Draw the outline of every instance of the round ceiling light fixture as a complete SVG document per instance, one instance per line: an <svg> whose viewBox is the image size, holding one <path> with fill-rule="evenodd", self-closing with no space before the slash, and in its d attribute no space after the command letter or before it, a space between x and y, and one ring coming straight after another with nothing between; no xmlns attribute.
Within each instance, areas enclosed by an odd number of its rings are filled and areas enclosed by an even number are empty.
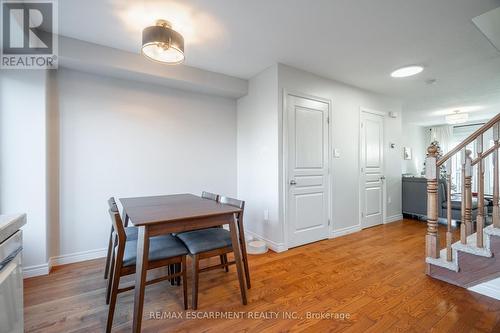
<svg viewBox="0 0 500 333"><path fill-rule="evenodd" d="M455 110L453 114L446 115L445 118L446 122L449 124L459 124L464 123L468 121L468 113L460 113L460 110Z"/></svg>
<svg viewBox="0 0 500 333"><path fill-rule="evenodd" d="M144 29L142 33L142 54L147 58L165 64L179 64L183 62L185 58L184 53L184 39L182 35L173 29L169 21L163 20L158 20L155 26L150 26Z"/></svg>
<svg viewBox="0 0 500 333"><path fill-rule="evenodd" d="M412 76L420 73L424 70L423 66L416 65L412 65L410 66L406 66L395 70L391 73L391 77L396 78L402 78Z"/></svg>

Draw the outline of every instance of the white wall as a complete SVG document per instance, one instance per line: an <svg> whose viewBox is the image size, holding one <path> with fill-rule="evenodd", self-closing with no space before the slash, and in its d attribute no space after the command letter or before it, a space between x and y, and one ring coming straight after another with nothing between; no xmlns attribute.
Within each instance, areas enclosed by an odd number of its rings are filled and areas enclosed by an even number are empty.
<svg viewBox="0 0 500 333"><path fill-rule="evenodd" d="M248 96L241 98L238 103L238 195L249 200L246 216L247 230L266 240L273 249L282 250L286 249L285 227L282 214L283 200L282 189L282 110L284 89L332 100L332 122L333 146L341 150L341 157L333 160L332 172L333 176L333 230L340 231L359 227L358 198L358 175L359 115L361 107L387 112L393 111L401 113L401 105L399 101L314 75L282 64L278 64L266 70L250 80ZM401 131L401 117L395 118L385 117L385 166L388 202L386 214L388 218L400 217L401 213L401 162L402 158ZM264 221L264 210L269 210L270 220ZM396 149L389 149L389 143L396 143Z"/></svg>
<svg viewBox="0 0 500 333"><path fill-rule="evenodd" d="M398 217L401 213L401 162L402 158L401 131L401 101L314 75L310 73L280 64L278 69L279 75L280 110L282 111L283 89L328 99L332 101L332 135L333 147L340 149L341 156L332 160L333 191L332 189L333 211L332 222L334 231L359 225L359 210L358 206L359 192L359 121L360 107L385 112L395 111L400 115L396 118L385 117L384 162L386 180L387 200L386 214L387 218ZM390 143L396 143L395 149L388 148ZM278 139L282 139L281 133Z"/></svg>
<svg viewBox="0 0 500 333"><path fill-rule="evenodd" d="M238 101L238 114L235 100L172 89L163 86L105 77L61 68L47 78L43 72L30 72L1 75L2 136L1 205L2 212L27 211L31 217L26 228L26 265L46 264L48 258L102 249L106 246L110 221L106 213L106 199L112 195L119 197L189 192L196 193L207 190L243 198L247 201L246 222L248 230L269 240L279 249L284 249L284 223L281 215L282 199L280 194L282 165L281 126L282 90L286 89L331 99L333 110L333 145L341 150L341 158L333 160L333 228L340 230L358 225L358 140L359 108L363 107L384 111L401 111L397 101L282 65L275 65L250 80L249 94ZM387 205L387 216L401 214L400 188L401 158L401 119L386 118L386 170L388 195L392 200ZM29 189L29 206L23 199L27 192L11 190L18 183ZM396 143L396 149L389 150L388 142ZM266 209L269 213L269 222L263 221ZM3 156L15 156L15 163L8 160Z"/></svg>
<svg viewBox="0 0 500 333"><path fill-rule="evenodd" d="M281 234L281 225L279 219L279 196L278 179L279 175L278 120L278 85L277 66L275 65L265 70L250 80L248 95L238 100L238 128L237 132L238 144L237 154L238 158L238 196L246 200L245 215L246 230L260 236ZM268 221L263 220L266 209L269 213ZM274 238L277 243L282 242L280 238Z"/></svg>
<svg viewBox="0 0 500 333"><path fill-rule="evenodd" d="M59 242L54 251L62 255L106 247L110 223L106 201L109 196L121 197L181 193L199 193L203 190L234 196L236 192L236 100L187 92L154 85L103 77L60 68L58 74L60 126L60 227Z"/></svg>
<svg viewBox="0 0 500 333"><path fill-rule="evenodd" d="M410 174L419 175L423 169L423 164L425 160L426 154L426 128L412 123L406 123L403 114L402 135L402 141L403 147L410 147L412 150L412 160L403 160L402 165L402 173L406 173Z"/></svg>
<svg viewBox="0 0 500 333"><path fill-rule="evenodd" d="M47 212L46 189L46 78L47 73L43 71L19 70L21 71L0 71L0 78L0 213L5 214L21 212L27 214L27 224L23 227L24 241L23 261L25 266L43 265L42 271L47 272L47 247L46 216Z"/></svg>

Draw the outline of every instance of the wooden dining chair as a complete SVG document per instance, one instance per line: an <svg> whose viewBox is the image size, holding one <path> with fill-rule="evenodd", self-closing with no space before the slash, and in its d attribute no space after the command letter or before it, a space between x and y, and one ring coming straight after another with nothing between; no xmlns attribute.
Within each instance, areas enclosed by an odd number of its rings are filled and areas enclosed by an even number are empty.
<svg viewBox="0 0 500 333"><path fill-rule="evenodd" d="M220 195L206 191L202 191L201 198L210 200L218 202L220 197ZM221 264L227 261L227 255L222 255L220 256ZM173 267L174 272L178 271L179 269L178 265ZM172 235L176 236L180 233L172 233ZM172 286L174 284L174 280L172 280L171 282ZM179 285L179 282L177 278L177 282ZM228 271L226 266L226 272ZM222 226L217 226L220 227Z"/></svg>
<svg viewBox="0 0 500 333"><path fill-rule="evenodd" d="M248 259L246 245L246 241L244 233L243 217L245 202L240 200L224 196L221 196L219 200L220 203L229 205L240 208L241 212L237 214L236 218L238 227L238 232L244 267L247 287L249 289L251 288L250 273L249 274ZM226 259L227 262L227 256Z"/></svg>
<svg viewBox="0 0 500 333"><path fill-rule="evenodd" d="M212 200L218 202L221 196L219 194L215 194L210 192L204 191L202 191L202 195L201 196L202 198ZM221 264L223 264L227 263L228 259L227 258L227 254L223 254L221 255L220 256L220 260ZM229 271L228 268L227 264L226 266L222 266L223 269L227 272ZM222 228L222 226L218 226L215 228Z"/></svg>
<svg viewBox="0 0 500 333"><path fill-rule="evenodd" d="M226 260L220 264L206 267L200 269L199 264L200 260L217 256L226 255L233 252L231 236L229 231L223 228L209 228L205 229L186 232L176 235L186 246L192 259L192 306L193 310L197 310L198 297L199 273L220 268L225 268L236 263L235 261L228 262L226 256ZM219 202L238 207L241 209L241 213L237 214L237 223L239 232L240 244L245 242L243 235L243 219L244 201L225 197L221 197ZM247 283L247 288L250 288L250 275L248 269L248 265L246 251L246 246L242 245L242 257L244 264L245 276ZM239 280L240 285L245 281Z"/></svg>
<svg viewBox="0 0 500 333"><path fill-rule="evenodd" d="M114 236L113 238L114 228L112 224L110 230L108 246L106 260L105 268L104 279L108 279L110 268L113 266L112 257L113 252L112 251L113 247L117 244L113 244ZM125 232L128 240L137 239L138 235L138 229L132 226L128 228L128 217L123 212L124 219L122 220L125 228ZM114 197L111 197L108 201L109 210L114 208L112 207L117 207L116 202Z"/></svg>
<svg viewBox="0 0 500 333"><path fill-rule="evenodd" d="M114 265L110 271L109 281L111 281L109 289L110 295L106 332L111 332L115 307L118 293L124 292L134 289L134 284L120 289L120 277L135 273L137 250L137 239L128 241L127 236L116 205L108 210L109 211L117 240L117 245L114 250L116 251ZM182 268L177 272L168 271L168 274L145 282L145 286L155 283L166 280L170 280L178 277L182 277L183 293L183 299L184 309L187 310L187 290L186 257L188 251L181 241L171 235L163 235L150 238L149 251L149 258L146 269L149 270L172 265L178 265Z"/></svg>

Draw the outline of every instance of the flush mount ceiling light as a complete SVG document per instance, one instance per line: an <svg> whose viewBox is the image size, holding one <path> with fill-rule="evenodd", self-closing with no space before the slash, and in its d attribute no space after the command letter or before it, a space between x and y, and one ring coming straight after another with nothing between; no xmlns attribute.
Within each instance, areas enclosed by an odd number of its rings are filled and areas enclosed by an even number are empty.
<svg viewBox="0 0 500 333"><path fill-rule="evenodd" d="M163 20L158 20L155 26L150 26L144 29L142 35L142 53L146 58L166 64L181 64L184 60L184 39L181 34L172 29L170 22Z"/></svg>
<svg viewBox="0 0 500 333"><path fill-rule="evenodd" d="M425 69L421 66L416 65L412 65L410 66L406 66L395 70L391 73L391 77L396 78L402 78L412 76L418 74L424 70Z"/></svg>
<svg viewBox="0 0 500 333"><path fill-rule="evenodd" d="M447 123L450 124L459 124L467 122L468 118L468 113L460 113L460 111L459 110L455 110L453 114L447 115L445 117Z"/></svg>

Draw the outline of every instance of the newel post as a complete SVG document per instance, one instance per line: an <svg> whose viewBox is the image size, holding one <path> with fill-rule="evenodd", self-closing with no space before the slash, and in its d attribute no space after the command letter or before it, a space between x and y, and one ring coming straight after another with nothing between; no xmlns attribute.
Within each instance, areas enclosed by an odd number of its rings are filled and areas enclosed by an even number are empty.
<svg viewBox="0 0 500 333"><path fill-rule="evenodd" d="M437 165L438 149L437 145L431 144L427 150L427 155L425 167L426 167L427 191L427 223L426 246L426 257L439 258L439 245L438 222L438 209L437 205L438 199L438 179L439 175Z"/></svg>

